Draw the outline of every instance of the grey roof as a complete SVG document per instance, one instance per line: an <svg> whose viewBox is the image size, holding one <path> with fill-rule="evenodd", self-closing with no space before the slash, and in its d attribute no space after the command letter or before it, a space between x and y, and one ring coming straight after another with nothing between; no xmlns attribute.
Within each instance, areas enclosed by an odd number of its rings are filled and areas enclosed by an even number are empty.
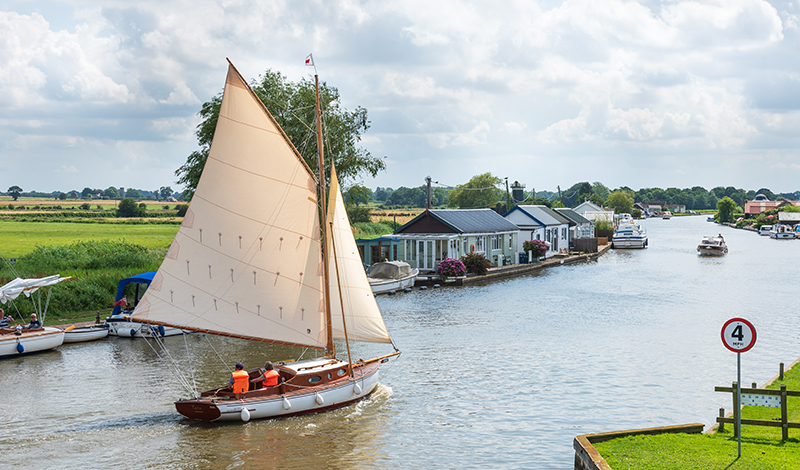
<svg viewBox="0 0 800 470"><path fill-rule="evenodd" d="M517 231L520 229L516 225L510 222L493 210L489 209L435 209L430 211L431 214L460 233L485 233L500 232Z"/></svg>
<svg viewBox="0 0 800 470"><path fill-rule="evenodd" d="M571 209L567 208L556 208L555 211L556 211L576 224L584 224L588 223L591 224L592 222L576 212Z"/></svg>
<svg viewBox="0 0 800 470"><path fill-rule="evenodd" d="M511 210L513 211L518 210L524 213L536 221L547 226L550 226L564 224L568 224L569 220L547 207L542 205L518 205Z"/></svg>

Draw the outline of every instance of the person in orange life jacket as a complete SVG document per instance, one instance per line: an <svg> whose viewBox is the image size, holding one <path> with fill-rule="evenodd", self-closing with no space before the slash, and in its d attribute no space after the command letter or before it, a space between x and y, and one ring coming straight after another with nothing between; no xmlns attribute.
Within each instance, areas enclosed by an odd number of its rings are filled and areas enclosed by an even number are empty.
<svg viewBox="0 0 800 470"><path fill-rule="evenodd" d="M233 393L243 393L248 391L248 382L249 376L248 372L243 370L245 366L241 363L237 363L235 366L235 371L232 372L229 380L229 384L233 386Z"/></svg>
<svg viewBox="0 0 800 470"><path fill-rule="evenodd" d="M258 382L263 381L263 388L267 388L272 387L278 385L280 374L274 370L274 367L272 363L268 361L265 365L264 369L265 369L261 376L255 379L251 380L251 382Z"/></svg>

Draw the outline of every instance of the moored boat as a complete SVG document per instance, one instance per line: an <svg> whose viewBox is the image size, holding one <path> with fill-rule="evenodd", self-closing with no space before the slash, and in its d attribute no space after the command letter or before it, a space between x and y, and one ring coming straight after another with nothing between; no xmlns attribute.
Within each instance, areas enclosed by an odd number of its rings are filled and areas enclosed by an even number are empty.
<svg viewBox="0 0 800 470"><path fill-rule="evenodd" d="M32 302L39 322L38 327L32 322L29 328L19 325L13 328L0 328L0 358L11 357L53 349L63 344L64 338L64 331L58 328L41 326L45 319L52 286L71 278L55 275L44 278L15 279L0 288L0 303L13 302L21 293L28 297L38 291L38 302ZM41 288L47 288L48 292L47 299L42 309Z"/></svg>
<svg viewBox="0 0 800 470"><path fill-rule="evenodd" d="M330 410L365 398L378 387L379 364L400 354L389 335L368 282L348 219L332 159L329 192L326 187L321 133L317 139L319 177L314 174L264 105L235 68L230 63L211 149L193 198L177 234L152 282L132 314L130 319L156 327L168 327L254 341L285 345L325 352L323 357L279 364L280 383L267 389L257 379L252 391L246 386L236 392L228 385L204 392L195 391L189 370L184 385L192 398L175 401L176 411L189 418L211 421L269 418ZM349 345L355 340L393 345L395 352L364 361L352 359ZM337 357L334 338L345 341L347 361ZM252 368L248 373L250 380L260 378L261 370ZM321 129L321 115L317 99L316 130Z"/></svg>
<svg viewBox="0 0 800 470"><path fill-rule="evenodd" d="M728 253L728 248L721 234L717 236L704 236L701 242L697 247L697 250L700 256L722 256Z"/></svg>
<svg viewBox="0 0 800 470"><path fill-rule="evenodd" d="M777 239L793 239L797 237L791 226L783 224L777 224L772 227L769 233L770 238Z"/></svg>
<svg viewBox="0 0 800 470"><path fill-rule="evenodd" d="M386 262L381 262L371 265L368 271L368 280L373 293L378 294L387 293L393 291L401 291L406 288L414 287L415 281L420 272L417 268L412 269L408 263L400 261L390 261Z"/></svg>
<svg viewBox="0 0 800 470"><path fill-rule="evenodd" d="M771 225L762 225L759 229L759 235L764 236L769 236L771 231L772 231L773 226Z"/></svg>
<svg viewBox="0 0 800 470"><path fill-rule="evenodd" d="M617 249L640 249L647 248L648 244L648 237L645 229L631 219L627 222L623 222L617 225L612 240L612 248Z"/></svg>
<svg viewBox="0 0 800 470"><path fill-rule="evenodd" d="M105 323L109 335L134 338L144 338L174 336L183 334L183 331L177 328L145 324L132 319L131 315L135 307L143 296L155 276L155 270L136 275L120 280L112 314L105 319ZM126 290L132 290L132 302L127 301Z"/></svg>
<svg viewBox="0 0 800 470"><path fill-rule="evenodd" d="M65 333L63 343L74 343L90 341L101 339L107 337L109 333L109 329L108 325L91 325L85 326L71 328L64 329Z"/></svg>

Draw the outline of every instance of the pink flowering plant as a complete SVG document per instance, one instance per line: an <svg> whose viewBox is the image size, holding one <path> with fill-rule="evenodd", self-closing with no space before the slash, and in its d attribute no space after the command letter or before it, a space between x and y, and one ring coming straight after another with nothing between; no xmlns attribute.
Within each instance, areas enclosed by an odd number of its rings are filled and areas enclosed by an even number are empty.
<svg viewBox="0 0 800 470"><path fill-rule="evenodd" d="M532 252L532 256L537 258L545 255L549 248L549 244L546 242L538 239L536 240L523 241L523 250L526 252Z"/></svg>
<svg viewBox="0 0 800 470"><path fill-rule="evenodd" d="M462 261L455 259L450 258L446 258L440 262L437 268L437 273L443 276L447 277L451 277L464 276L466 272L466 268Z"/></svg>

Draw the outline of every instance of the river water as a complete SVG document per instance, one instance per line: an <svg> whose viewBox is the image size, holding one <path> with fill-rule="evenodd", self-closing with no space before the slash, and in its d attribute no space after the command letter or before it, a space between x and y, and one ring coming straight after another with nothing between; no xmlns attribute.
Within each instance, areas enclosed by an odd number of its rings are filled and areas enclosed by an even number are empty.
<svg viewBox="0 0 800 470"><path fill-rule="evenodd" d="M730 395L712 391L736 379L736 356L723 347L719 332L726 319L741 316L753 322L759 335L755 347L742 355L742 382L760 384L777 374L779 362L790 363L800 355L797 273L800 268L800 241L776 240L706 222L705 216L645 220L651 246L637 251L612 250L597 260L547 269L536 274L481 286L435 289L378 298L386 323L403 355L382 367L382 385L367 401L331 412L294 418L219 425L184 420L175 411L172 402L187 395L146 341L118 338L64 346L50 352L0 361L0 448L4 468L211 469L252 468L392 469L397 468L505 468L572 469L574 436L585 433L698 422L712 424L720 406L730 410ZM206 390L226 380L228 373L216 354L230 364L241 361L250 367L300 354L295 349L199 335L165 339L178 362L190 355L199 387ZM731 253L720 259L699 258L695 249L703 235L724 234ZM359 345L353 354L364 358L389 352L379 345Z"/></svg>

